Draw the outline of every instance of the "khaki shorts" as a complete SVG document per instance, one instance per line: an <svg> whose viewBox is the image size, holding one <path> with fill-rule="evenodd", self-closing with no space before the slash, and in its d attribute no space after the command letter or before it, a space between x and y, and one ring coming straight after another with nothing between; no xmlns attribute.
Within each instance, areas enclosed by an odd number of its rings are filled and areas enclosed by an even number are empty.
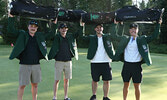
<svg viewBox="0 0 167 100"><path fill-rule="evenodd" d="M19 77L19 84L20 86L24 85L28 85L31 80L31 83L37 83L41 82L41 69L40 64L36 65L26 65L20 64Z"/></svg>
<svg viewBox="0 0 167 100"><path fill-rule="evenodd" d="M55 80L61 80L62 76L63 71L64 73L64 78L67 79L72 79L72 61L63 62L61 61L56 61L55 64Z"/></svg>

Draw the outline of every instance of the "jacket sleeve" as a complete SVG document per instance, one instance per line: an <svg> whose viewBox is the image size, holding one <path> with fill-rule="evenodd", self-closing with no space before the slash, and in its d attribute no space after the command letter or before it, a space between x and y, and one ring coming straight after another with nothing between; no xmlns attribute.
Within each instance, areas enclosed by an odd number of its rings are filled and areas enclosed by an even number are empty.
<svg viewBox="0 0 167 100"><path fill-rule="evenodd" d="M152 35L146 37L146 39L147 43L148 43L154 40L155 39L157 39L160 34L160 25L161 24L157 23L154 31Z"/></svg>
<svg viewBox="0 0 167 100"><path fill-rule="evenodd" d="M120 41L123 35L124 31L124 25L118 24L119 25L113 24L112 26L111 35L112 39L119 41Z"/></svg>
<svg viewBox="0 0 167 100"><path fill-rule="evenodd" d="M91 36L85 36L85 27L81 27L81 31L79 33L79 39L86 41L89 41L90 37Z"/></svg>
<svg viewBox="0 0 167 100"><path fill-rule="evenodd" d="M83 32L83 27L81 26L80 25L76 33L73 34L74 39L75 38L78 38Z"/></svg>
<svg viewBox="0 0 167 100"><path fill-rule="evenodd" d="M51 26L51 28L49 28L47 27L47 23L45 22L41 22L42 26L44 30L44 36L46 40L48 40L52 38L54 38L55 34L57 30L57 24L52 23Z"/></svg>
<svg viewBox="0 0 167 100"><path fill-rule="evenodd" d="M54 59L56 52L58 52L57 49L59 46L59 38L58 34L54 36L54 40L52 44L51 48L49 52L48 57L49 60Z"/></svg>
<svg viewBox="0 0 167 100"><path fill-rule="evenodd" d="M19 34L19 30L15 28L15 22L16 18L14 17L9 17L8 20L7 32L10 34L11 34L15 37L17 37Z"/></svg>

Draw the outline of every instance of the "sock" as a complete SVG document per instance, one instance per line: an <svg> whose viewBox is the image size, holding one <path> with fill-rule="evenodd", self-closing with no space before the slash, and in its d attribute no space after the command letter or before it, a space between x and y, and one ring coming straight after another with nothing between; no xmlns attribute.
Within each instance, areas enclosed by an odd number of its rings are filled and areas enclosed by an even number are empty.
<svg viewBox="0 0 167 100"><path fill-rule="evenodd" d="M54 95L53 99L57 99Z"/></svg>
<svg viewBox="0 0 167 100"><path fill-rule="evenodd" d="M92 96L96 98L96 95L94 95Z"/></svg>

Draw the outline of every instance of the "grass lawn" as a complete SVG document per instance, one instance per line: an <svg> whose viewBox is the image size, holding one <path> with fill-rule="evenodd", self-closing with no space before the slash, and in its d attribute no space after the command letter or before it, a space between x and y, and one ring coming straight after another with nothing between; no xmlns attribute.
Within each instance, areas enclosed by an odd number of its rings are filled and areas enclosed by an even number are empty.
<svg viewBox="0 0 167 100"><path fill-rule="evenodd" d="M143 71L144 75L142 85L142 89L141 100L167 100L167 55L163 54L151 54L151 55L153 62L152 66L147 67L144 63L143 67ZM12 47L4 45L0 45L0 100L17 100L18 77L19 63L18 59L10 60L8 59L10 52L11 54ZM79 62L74 59L73 60L73 78L70 82L69 97L70 97L74 100L89 100L90 96L92 95L91 92L91 81L90 68L90 64L89 60L86 59L86 54L87 50L85 49L79 49ZM53 92L52 90L54 81L54 60L48 61L43 60L41 61L42 75L42 81L39 85L38 98L38 100L52 100ZM111 64L113 72L113 79L110 83L110 90L109 97L113 100L122 100L122 87L123 85L121 75L120 75L122 67L122 63L120 62L115 62ZM31 87L32 86L28 85L25 90L24 96L24 100L32 100L31 93ZM62 80L59 85L58 97L59 99L57 100L63 100L64 93L63 86L63 80ZM99 84L98 88L97 95L98 100L102 100L103 94L102 87L102 81L100 81ZM135 100L133 84L131 84L130 91L129 90L128 100Z"/></svg>

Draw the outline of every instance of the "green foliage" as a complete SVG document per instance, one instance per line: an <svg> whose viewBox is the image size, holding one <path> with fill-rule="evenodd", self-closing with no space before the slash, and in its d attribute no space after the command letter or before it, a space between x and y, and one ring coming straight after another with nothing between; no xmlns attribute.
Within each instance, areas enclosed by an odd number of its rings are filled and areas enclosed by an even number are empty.
<svg viewBox="0 0 167 100"><path fill-rule="evenodd" d="M4 15L5 15L7 11L6 10L6 0L0 0L0 21L1 19Z"/></svg>
<svg viewBox="0 0 167 100"><path fill-rule="evenodd" d="M155 53L167 54L167 44L162 44L152 43L148 46L150 47L150 52Z"/></svg>
<svg viewBox="0 0 167 100"><path fill-rule="evenodd" d="M140 9L145 9L146 8L146 4L144 0L142 0L142 1L139 6Z"/></svg>
<svg viewBox="0 0 167 100"><path fill-rule="evenodd" d="M113 0L112 5L112 9L116 10L123 7L123 6L127 6L132 5L132 0Z"/></svg>
<svg viewBox="0 0 167 100"><path fill-rule="evenodd" d="M167 5L166 7L167 3L167 0L149 0L149 2L147 6L147 7L152 8L150 7L159 8L160 9L165 8L165 12L163 13L163 17L162 18L163 22L161 26L161 33L159 43L163 44L167 44L167 33L166 35L167 31L166 28L167 30Z"/></svg>
<svg viewBox="0 0 167 100"><path fill-rule="evenodd" d="M15 40L15 38L14 38L10 35L7 33L7 27L8 23L7 22L7 18L6 17L2 19L4 20L1 20L0 24L1 23L3 25L2 32L3 44L6 43L4 44L9 44L14 42Z"/></svg>
<svg viewBox="0 0 167 100"><path fill-rule="evenodd" d="M58 1L56 0L33 0L37 5L46 6L50 6L54 7L55 5L55 1Z"/></svg>

